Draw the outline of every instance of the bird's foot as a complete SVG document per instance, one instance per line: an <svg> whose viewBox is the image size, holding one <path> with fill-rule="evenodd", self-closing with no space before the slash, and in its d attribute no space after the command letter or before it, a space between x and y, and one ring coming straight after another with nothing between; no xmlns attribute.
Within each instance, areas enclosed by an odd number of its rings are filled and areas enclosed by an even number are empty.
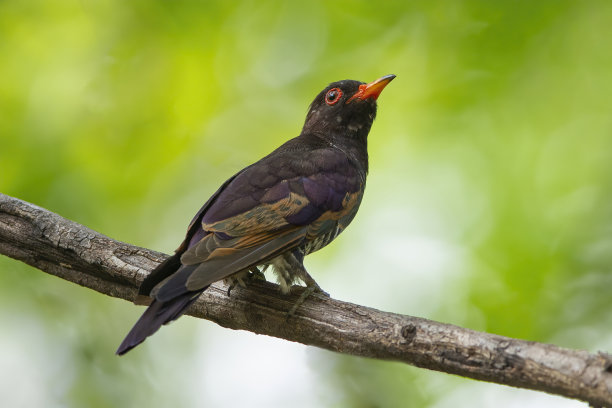
<svg viewBox="0 0 612 408"><path fill-rule="evenodd" d="M303 253L297 250L292 252L288 252L272 260L271 263L278 278L281 293L288 294L291 290L291 284L298 280L305 282L306 287L296 302L288 312L286 316L287 319L295 315L297 310L312 293L319 293L329 298L329 294L322 289L303 266Z"/></svg>
<svg viewBox="0 0 612 408"><path fill-rule="evenodd" d="M242 277L237 277L230 279L226 279L226 281L225 281L228 285L227 296L230 297L231 291L238 285L242 287L242 288L246 288L247 286L245 282Z"/></svg>
<svg viewBox="0 0 612 408"><path fill-rule="evenodd" d="M313 281L314 283L315 284L310 287L313 287L313 293L317 293L322 295L326 297L330 297L330 294L322 289L317 283Z"/></svg>
<svg viewBox="0 0 612 408"><path fill-rule="evenodd" d="M251 279L250 274L253 272L249 271L242 271L224 279L224 283L228 284L227 296L229 297L233 289L239 284L242 288L247 288L247 282Z"/></svg>
<svg viewBox="0 0 612 408"><path fill-rule="evenodd" d="M262 270L261 270L255 267L255 268L250 269L248 273L247 278L249 281L257 280L262 281L266 281L266 279L263 271L266 269Z"/></svg>
<svg viewBox="0 0 612 408"><path fill-rule="evenodd" d="M325 292L318 284L310 275L306 270L304 270L302 279L305 283L308 288L312 287L314 293L318 293L323 295L327 297L330 297L329 293Z"/></svg>
<svg viewBox="0 0 612 408"><path fill-rule="evenodd" d="M224 280L226 284L228 284L227 296L230 297L231 291L237 286L235 285L239 285L243 288L246 288L249 282L256 280L266 281L263 271L256 267L253 267L247 271L243 271L235 274L229 277Z"/></svg>
<svg viewBox="0 0 612 408"><path fill-rule="evenodd" d="M286 316L286 319L288 319L295 316L295 313L297 310L311 294L315 292L316 290L315 288L311 286L312 287L306 287L306 288L292 307L288 312Z"/></svg>
<svg viewBox="0 0 612 408"><path fill-rule="evenodd" d="M325 292L313 279L304 290L298 299L292 307L288 312L285 319L288 319L295 316L295 313L300 306L304 303L306 299L314 293L317 293L327 297L330 297L329 293Z"/></svg>

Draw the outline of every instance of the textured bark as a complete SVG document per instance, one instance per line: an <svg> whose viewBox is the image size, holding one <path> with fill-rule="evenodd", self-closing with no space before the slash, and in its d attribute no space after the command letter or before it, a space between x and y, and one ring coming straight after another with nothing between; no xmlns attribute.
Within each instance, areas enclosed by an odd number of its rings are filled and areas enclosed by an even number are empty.
<svg viewBox="0 0 612 408"><path fill-rule="evenodd" d="M285 315L299 295L300 289L290 296L281 296L274 284L255 281L248 289L235 288L230 298L222 284L212 285L190 309L188 314L213 321L224 327L251 331L343 353L372 358L399 361L421 367L485 381L546 392L589 402L592 406L612 407L612 356L605 353L592 354L586 351L565 349L553 345L526 341L480 332L419 318L390 313L317 295L310 296L291 319ZM107 295L133 301L140 283L148 272L168 255L119 242L46 210L0 193L0 253L24 262L41 270Z"/></svg>

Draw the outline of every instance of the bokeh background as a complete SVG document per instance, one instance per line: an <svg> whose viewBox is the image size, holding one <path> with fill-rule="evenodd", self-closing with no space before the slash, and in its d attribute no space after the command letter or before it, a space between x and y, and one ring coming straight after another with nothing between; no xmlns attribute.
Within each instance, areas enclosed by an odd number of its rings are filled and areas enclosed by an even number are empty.
<svg viewBox="0 0 612 408"><path fill-rule="evenodd" d="M379 98L379 114L370 136L371 172L360 213L346 233L330 247L307 258L306 265L321 285L336 298L399 313L415 315L508 336L590 350L612 351L612 23L611 1L304 1L39 1L0 1L0 191L42 206L119 240L169 253L179 244L192 215L226 178L299 133L309 102L329 82L348 78L370 81L391 72L398 76ZM584 407L581 403L539 393L483 383L394 363L349 357L254 334L223 329L210 322L183 317L122 359L113 351L143 309L60 280L5 257L0 257L0 406L9 407L210 406L291 407Z"/></svg>

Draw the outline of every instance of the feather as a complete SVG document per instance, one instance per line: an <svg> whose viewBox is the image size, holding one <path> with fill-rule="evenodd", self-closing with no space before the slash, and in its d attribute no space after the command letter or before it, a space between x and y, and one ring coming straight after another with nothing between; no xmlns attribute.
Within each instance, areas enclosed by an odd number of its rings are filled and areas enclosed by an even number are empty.
<svg viewBox="0 0 612 408"><path fill-rule="evenodd" d="M170 322L181 316L186 310L198 297L204 289L198 291L185 293L167 302L163 302L154 300L130 331L116 351L116 355L122 355L141 343L149 336L155 333L161 326Z"/></svg>

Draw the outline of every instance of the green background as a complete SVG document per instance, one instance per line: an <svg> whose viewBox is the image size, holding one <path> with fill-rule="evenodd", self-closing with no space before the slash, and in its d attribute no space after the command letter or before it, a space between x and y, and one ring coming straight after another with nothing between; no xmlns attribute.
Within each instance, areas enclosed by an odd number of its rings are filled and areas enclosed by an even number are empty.
<svg viewBox="0 0 612 408"><path fill-rule="evenodd" d="M593 351L612 351L612 28L612 3L607 1L350 1L266 2L128 1L14 1L0 1L0 191L37 204L119 240L170 253L181 240L192 215L226 178L299 133L309 102L328 82L347 78L369 81L390 73L398 75L379 98L379 113L369 138L370 172L366 194L358 217L338 241L305 261L310 272L333 297L390 311L415 315L498 334ZM347 357L270 338L228 330L191 318L181 319L123 358L114 357L114 350L143 309L81 288L4 257L0 258L0 403L10 407L207 406L453 407L460 406L579 407L585 404L539 393L487 384L392 363Z"/></svg>

